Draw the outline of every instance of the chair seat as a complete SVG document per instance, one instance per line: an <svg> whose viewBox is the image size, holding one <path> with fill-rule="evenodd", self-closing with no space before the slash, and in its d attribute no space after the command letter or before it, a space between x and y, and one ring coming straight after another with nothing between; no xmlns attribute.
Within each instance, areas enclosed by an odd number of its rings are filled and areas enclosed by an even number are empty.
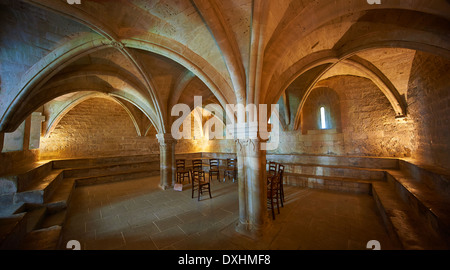
<svg viewBox="0 0 450 270"><path fill-rule="evenodd" d="M199 201L202 193L203 195L203 191L207 190L209 194L209 197L212 198L211 193L210 185L210 181L206 180L205 179L206 172L198 170L193 170L191 171L192 183L192 198L194 198L194 191L197 190L198 192L198 199Z"/></svg>

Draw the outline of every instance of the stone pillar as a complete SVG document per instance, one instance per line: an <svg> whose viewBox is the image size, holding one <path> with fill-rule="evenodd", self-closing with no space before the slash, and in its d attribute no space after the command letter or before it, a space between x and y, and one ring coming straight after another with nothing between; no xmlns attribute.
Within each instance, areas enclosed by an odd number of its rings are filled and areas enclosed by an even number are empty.
<svg viewBox="0 0 450 270"><path fill-rule="evenodd" d="M267 196L266 169L266 151L261 149L261 139L240 139L236 140L236 145L238 164L239 198L239 222L235 230L254 239L262 236L263 232L269 223L266 198Z"/></svg>
<svg viewBox="0 0 450 270"><path fill-rule="evenodd" d="M24 150L23 146L24 144L25 128L26 121L24 121L14 132L10 133L5 133L4 136L4 142L2 151L5 152L23 151Z"/></svg>
<svg viewBox="0 0 450 270"><path fill-rule="evenodd" d="M43 117L41 112L33 112L31 116L30 136L29 143L29 148L30 150L35 149L39 149L40 147L40 141L42 129L42 124L45 120L45 116L44 115Z"/></svg>
<svg viewBox="0 0 450 270"><path fill-rule="evenodd" d="M31 121L31 116L29 116L25 121L24 137L23 140L23 147L22 147L24 151L30 150L29 149L30 139Z"/></svg>
<svg viewBox="0 0 450 270"><path fill-rule="evenodd" d="M161 177L160 187L164 190L171 188L173 186L174 180L175 168L174 170L175 152L175 148L176 140L174 140L171 134L158 134L156 135L160 145L160 179Z"/></svg>
<svg viewBox="0 0 450 270"><path fill-rule="evenodd" d="M2 132L0 132L0 153L1 153L3 149L4 139L4 133Z"/></svg>

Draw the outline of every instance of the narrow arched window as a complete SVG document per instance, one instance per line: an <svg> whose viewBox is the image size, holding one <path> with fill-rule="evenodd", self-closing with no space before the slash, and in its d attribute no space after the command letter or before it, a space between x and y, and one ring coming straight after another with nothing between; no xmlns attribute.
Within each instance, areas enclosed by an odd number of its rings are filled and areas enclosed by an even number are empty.
<svg viewBox="0 0 450 270"><path fill-rule="evenodd" d="M327 129L326 120L325 107L321 107L320 110L320 125L321 129Z"/></svg>

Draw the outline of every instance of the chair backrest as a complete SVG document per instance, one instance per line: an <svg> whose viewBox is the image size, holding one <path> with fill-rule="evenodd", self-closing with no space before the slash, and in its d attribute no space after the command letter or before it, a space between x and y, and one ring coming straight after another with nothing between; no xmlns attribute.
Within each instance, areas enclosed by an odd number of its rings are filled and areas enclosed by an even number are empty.
<svg viewBox="0 0 450 270"><path fill-rule="evenodd" d="M205 173L203 171L199 170L194 170L191 172L192 176L192 180L195 181L201 181L199 180L205 181Z"/></svg>
<svg viewBox="0 0 450 270"><path fill-rule="evenodd" d="M179 170L184 170L185 168L185 160L178 159L177 161L176 159L176 169Z"/></svg>
<svg viewBox="0 0 450 270"><path fill-rule="evenodd" d="M277 167L278 163L271 161L269 163L269 173L271 173L276 174L277 170Z"/></svg>
<svg viewBox="0 0 450 270"><path fill-rule="evenodd" d="M202 171L203 169L202 164L202 160L200 159L195 159L197 160L192 160L193 170L196 171Z"/></svg>
<svg viewBox="0 0 450 270"><path fill-rule="evenodd" d="M278 172L277 173L282 177L284 172L285 166L281 164L279 164L278 167Z"/></svg>
<svg viewBox="0 0 450 270"><path fill-rule="evenodd" d="M219 168L219 160L217 159L210 159L210 170L218 170Z"/></svg>
<svg viewBox="0 0 450 270"><path fill-rule="evenodd" d="M232 169L236 168L236 159L234 159L228 158L227 161L227 169Z"/></svg>

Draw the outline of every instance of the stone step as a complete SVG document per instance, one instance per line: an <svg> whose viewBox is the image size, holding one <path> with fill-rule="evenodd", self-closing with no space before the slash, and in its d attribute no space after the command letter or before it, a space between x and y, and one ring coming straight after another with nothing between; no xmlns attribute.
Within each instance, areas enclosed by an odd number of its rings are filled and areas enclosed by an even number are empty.
<svg viewBox="0 0 450 270"><path fill-rule="evenodd" d="M20 167L13 171L12 171L5 175L0 175L0 195L11 194L25 190L29 186L38 181L47 175L51 171L52 167L51 162L46 161L44 162L34 162Z"/></svg>
<svg viewBox="0 0 450 270"><path fill-rule="evenodd" d="M416 161L404 160L400 160L400 170L413 179L424 184L430 188L434 190L442 196L446 197L450 197L450 171L439 167L421 164Z"/></svg>
<svg viewBox="0 0 450 270"><path fill-rule="evenodd" d="M41 225L35 229L39 230L52 227L55 226L59 226L63 227L66 221L67 209L65 209L60 211L51 213L50 212L48 213L40 224Z"/></svg>
<svg viewBox="0 0 450 270"><path fill-rule="evenodd" d="M63 179L63 170L53 170L45 177L39 181L34 182L33 184L24 189L20 192L16 193L14 197L14 202L17 203L22 202L26 203L39 204L43 204L53 193Z"/></svg>
<svg viewBox="0 0 450 270"><path fill-rule="evenodd" d="M119 181L155 175L159 175L160 165L159 157L155 160L153 156L147 156L119 157L92 159L60 160L53 162L47 162L34 167L21 174L17 174L15 181L22 184L13 185L22 192L14 194L15 204L9 205L7 210L1 211L11 213L24 212L14 218L0 219L0 246L9 249L44 250L52 250L58 247L61 230L65 223L67 210L69 206L72 192L77 185L89 185ZM81 166L74 169L74 165ZM53 168L47 164L53 164ZM32 180L33 176L38 178ZM16 179L23 179L21 182Z"/></svg>
<svg viewBox="0 0 450 270"><path fill-rule="evenodd" d="M363 194L371 194L371 185L372 181L366 180L360 180L352 178L338 177L328 176L312 175L292 173L284 173L283 182L288 185L319 189L332 190L337 191L354 193Z"/></svg>
<svg viewBox="0 0 450 270"><path fill-rule="evenodd" d="M379 209L384 222L391 237L391 239L396 241L403 249L412 250L447 249L449 248L446 242L441 239L439 235L438 235L421 221L421 220L406 203L404 203L395 190L391 183L382 181L372 183L372 194Z"/></svg>
<svg viewBox="0 0 450 270"><path fill-rule="evenodd" d="M52 169L52 163L48 161L43 162L38 162L32 163L30 167L16 175L18 183L17 192L22 192L30 189L34 185L39 182L43 179L47 177L47 175L51 173Z"/></svg>
<svg viewBox="0 0 450 270"><path fill-rule="evenodd" d="M384 169L378 169L366 168L354 167L342 166L328 165L306 164L301 164L283 163L285 166L285 172L292 173L310 175L335 177L350 178L361 180L382 180L386 178L386 173ZM267 164L267 170L269 165Z"/></svg>
<svg viewBox="0 0 450 270"><path fill-rule="evenodd" d="M20 249L25 250L54 250L58 249L59 244L60 240L61 232L62 227L57 225L47 228L33 231L27 234Z"/></svg>
<svg viewBox="0 0 450 270"><path fill-rule="evenodd" d="M318 155L306 155L284 154L266 154L266 161L273 161L284 164L304 164L327 165L346 167L353 167L373 169L399 169L399 160L396 158L370 157L346 156Z"/></svg>
<svg viewBox="0 0 450 270"><path fill-rule="evenodd" d="M140 168L138 169L130 170L118 172L113 174L108 174L93 176L80 177L74 178L69 178L75 180L76 180L76 185L81 186L101 184L116 182L121 181L134 179L144 177L154 176L159 175L159 168L156 170L146 169L144 170Z"/></svg>
<svg viewBox="0 0 450 270"><path fill-rule="evenodd" d="M44 219L47 212L47 208L45 207L37 207L35 208L30 210L26 212L27 226L27 233L32 231L40 227L41 224Z"/></svg>
<svg viewBox="0 0 450 270"><path fill-rule="evenodd" d="M70 202L71 197L72 193L75 188L75 179L63 179L63 180L55 191L53 195L45 202L46 207L47 207L49 212L52 213L64 210L67 208Z"/></svg>
<svg viewBox="0 0 450 270"><path fill-rule="evenodd" d="M106 165L99 165L87 167L83 167L71 168L64 169L64 178L81 178L91 176L89 177L111 174L111 175L123 172L123 171L136 170L150 170L148 169L159 170L160 168L160 161L156 161L150 162L138 162L119 164L115 163Z"/></svg>
<svg viewBox="0 0 450 270"><path fill-rule="evenodd" d="M14 215L20 213L22 213L24 208L25 208L25 204L23 203L12 204L13 200L12 198L10 203L3 205L2 203L0 210L0 218L6 218Z"/></svg>
<svg viewBox="0 0 450 270"><path fill-rule="evenodd" d="M64 169L79 168L100 167L105 166L122 164L139 163L145 162L160 161L159 155L138 155L134 156L124 156L112 157L90 158L78 158L74 159L54 160L52 161L54 169Z"/></svg>
<svg viewBox="0 0 450 270"><path fill-rule="evenodd" d="M21 213L8 217L0 218L0 250L15 250L20 248L21 244L25 238L27 231L27 220L25 217L26 213Z"/></svg>
<svg viewBox="0 0 450 270"><path fill-rule="evenodd" d="M450 198L444 196L437 190L430 187L424 183L415 179L401 171L389 171L388 180L394 188L396 192L403 202L408 205L413 212L420 218L423 223L433 230L450 244Z"/></svg>

